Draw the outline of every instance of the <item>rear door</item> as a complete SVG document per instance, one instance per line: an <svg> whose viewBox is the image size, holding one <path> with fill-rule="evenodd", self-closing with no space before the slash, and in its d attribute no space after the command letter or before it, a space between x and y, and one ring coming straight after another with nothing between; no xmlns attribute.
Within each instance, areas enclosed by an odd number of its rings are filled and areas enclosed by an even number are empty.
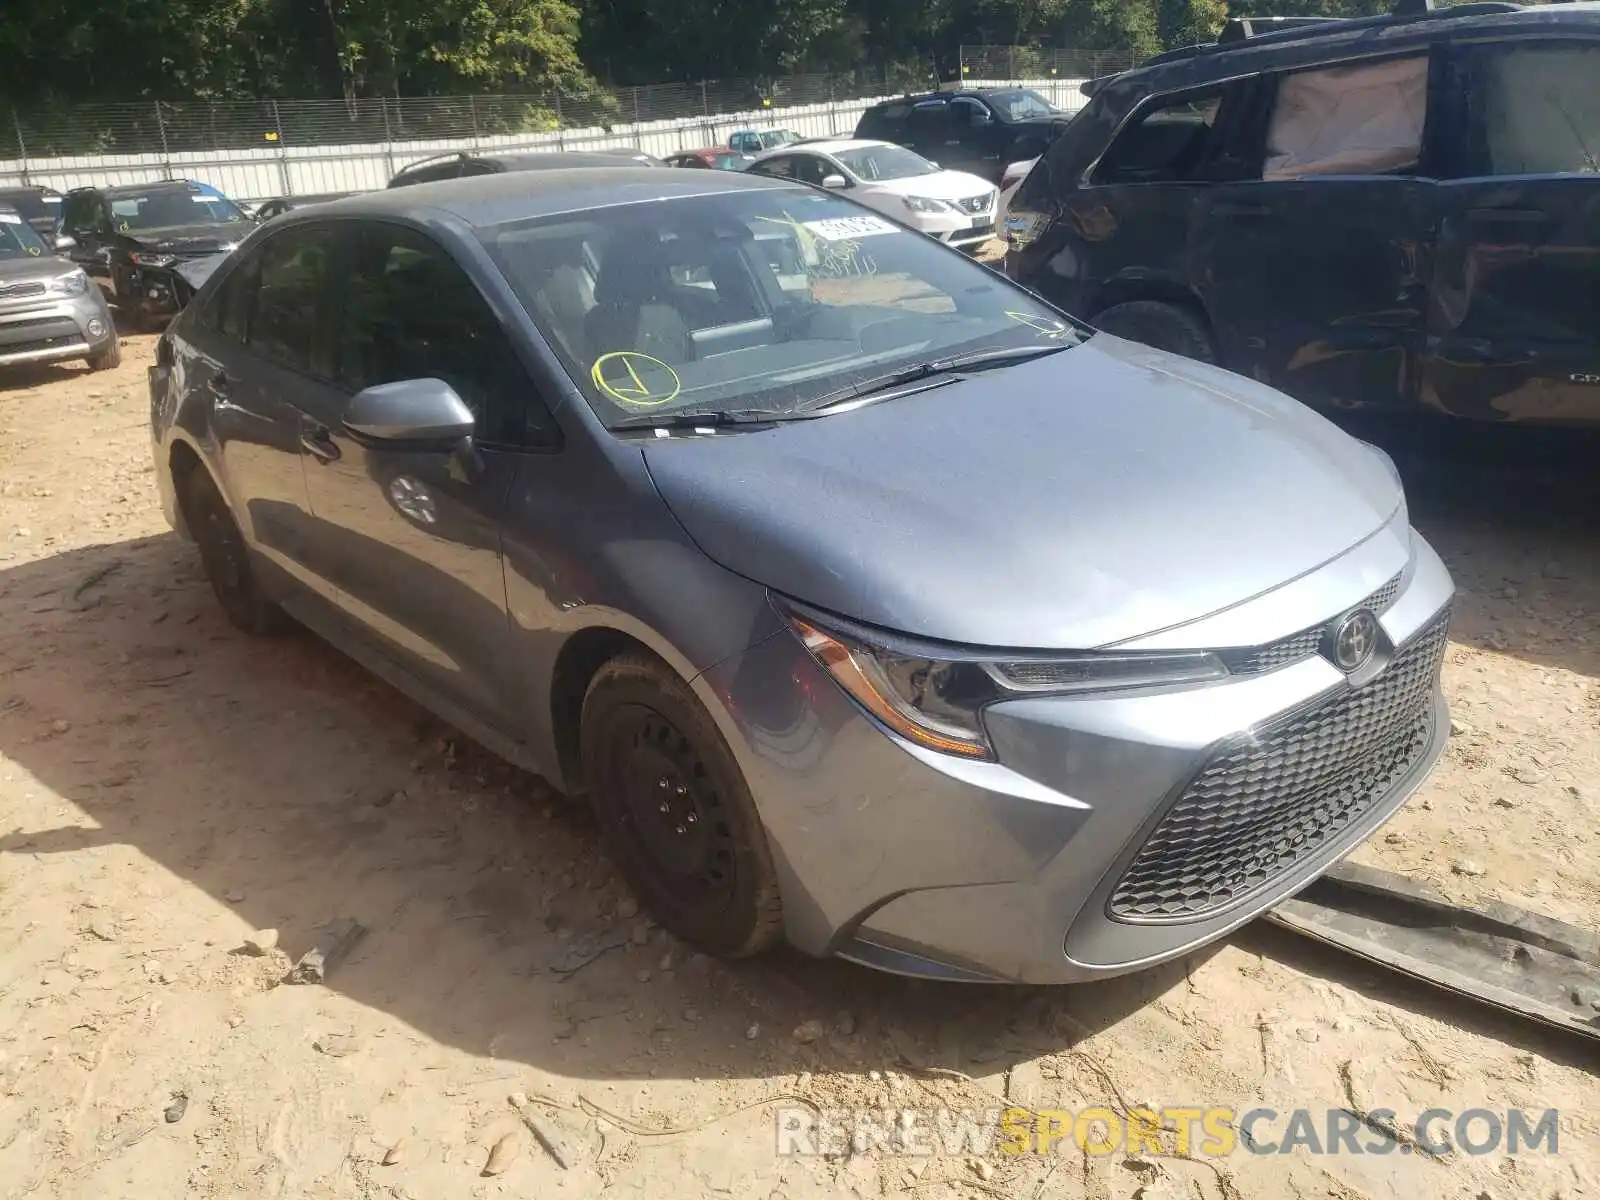
<svg viewBox="0 0 1600 1200"><path fill-rule="evenodd" d="M966 171L988 179L997 179L1005 166L1001 161L1001 144L1005 131L991 109L977 98L963 96L952 98L950 105L951 118L943 154L934 156L941 166L955 170Z"/></svg>
<svg viewBox="0 0 1600 1200"><path fill-rule="evenodd" d="M1458 415L1487 419L1600 423L1600 85L1600 40L1567 35L1454 46L1451 52L1456 119L1449 145L1450 177L1440 185L1437 263L1429 308L1422 394L1425 404Z"/></svg>
<svg viewBox="0 0 1600 1200"><path fill-rule="evenodd" d="M508 622L499 525L523 454L559 443L555 427L503 326L476 285L438 242L411 227L381 222L347 224L332 371L335 383L305 417L306 475L313 519L312 566L333 599L373 648L420 680L442 700L505 732L514 729L516 673L503 663ZM450 383L477 417L476 458L421 448L369 446L342 425L349 399L362 388L414 378L438 378Z"/></svg>
<svg viewBox="0 0 1600 1200"><path fill-rule="evenodd" d="M904 144L924 157L941 163L947 152L947 141L953 137L950 103L947 97L938 96L916 101L907 118Z"/></svg>
<svg viewBox="0 0 1600 1200"><path fill-rule="evenodd" d="M218 448L223 490L247 537L269 563L302 584L311 584L305 568L307 506L300 431L302 405L326 384L317 375L317 364L326 353L327 290L333 241L329 226L295 226L267 239L234 266L194 321L197 356L185 369L183 386L210 404L210 430Z"/></svg>
<svg viewBox="0 0 1600 1200"><path fill-rule="evenodd" d="M1437 67L1426 50L1260 77L1252 86L1251 100L1208 173L1216 180L1195 198L1189 277L1209 316L1222 365L1283 389L1304 402L1327 407L1389 407L1409 403L1421 348L1434 192L1426 125L1438 94L1429 90Z"/></svg>

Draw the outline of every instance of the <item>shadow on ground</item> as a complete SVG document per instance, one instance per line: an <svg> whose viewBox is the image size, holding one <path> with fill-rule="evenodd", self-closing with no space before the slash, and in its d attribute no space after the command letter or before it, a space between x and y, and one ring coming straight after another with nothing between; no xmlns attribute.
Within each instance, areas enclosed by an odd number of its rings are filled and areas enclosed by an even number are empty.
<svg viewBox="0 0 1600 1200"><path fill-rule="evenodd" d="M254 926L279 928L291 957L305 950L322 922L354 915L372 932L328 985L447 1044L576 1078L769 1077L803 1070L888 1068L907 1061L988 1078L1117 1023L1184 979L1193 961L1076 989L972 988L921 984L785 953L730 966L687 954L627 912L625 893L601 854L587 813L464 741L308 633L255 642L225 626L189 548L170 534L73 551L0 572L0 749L38 781L85 812L94 824L4 833L0 854L47 855L125 844L231 907ZM1543 487L1512 488L1498 501L1443 481L1418 487L1417 518L1456 563L1505 553L1593 572L1593 519ZM1567 1057L1568 1047L1488 1013L1463 1015L1461 1004L1268 928L1242 933L1242 945L1411 1008ZM568 977L553 968L608 928L631 936ZM607 1022L639 1018L650 1020L648 1038L607 1037ZM803 1045L789 1031L814 1018L829 1032ZM1597 675L1592 642L1566 664ZM1543 642L1507 652L1564 656Z"/></svg>

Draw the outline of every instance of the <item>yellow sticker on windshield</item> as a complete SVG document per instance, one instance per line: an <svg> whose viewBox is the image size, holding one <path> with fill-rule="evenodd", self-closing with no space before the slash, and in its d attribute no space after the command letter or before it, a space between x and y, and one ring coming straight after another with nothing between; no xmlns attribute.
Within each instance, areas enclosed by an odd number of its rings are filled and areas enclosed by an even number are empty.
<svg viewBox="0 0 1600 1200"><path fill-rule="evenodd" d="M1013 320L1047 336L1060 336L1069 332L1070 328L1068 324L1059 320L1029 313L1006 310L1005 315Z"/></svg>
<svg viewBox="0 0 1600 1200"><path fill-rule="evenodd" d="M128 222L125 220L118 224L118 232L125 234L129 232L130 226Z"/></svg>
<svg viewBox="0 0 1600 1200"><path fill-rule="evenodd" d="M628 408L647 409L666 404L680 395L682 386L680 377L668 363L649 355L632 351L618 351L605 354L595 360L591 368L591 377L596 387L618 403Z"/></svg>

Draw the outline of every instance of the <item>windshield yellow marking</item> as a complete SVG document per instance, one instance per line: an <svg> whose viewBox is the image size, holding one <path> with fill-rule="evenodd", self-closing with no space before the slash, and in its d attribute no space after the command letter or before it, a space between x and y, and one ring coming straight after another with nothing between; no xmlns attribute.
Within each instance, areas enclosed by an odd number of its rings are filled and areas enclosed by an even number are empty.
<svg viewBox="0 0 1600 1200"><path fill-rule="evenodd" d="M601 355L591 366L591 377L597 388L621 405L636 409L654 408L668 403L677 397L682 389L681 379L671 366L658 358L635 351L616 351ZM621 363L621 373L614 370L608 374L606 368Z"/></svg>

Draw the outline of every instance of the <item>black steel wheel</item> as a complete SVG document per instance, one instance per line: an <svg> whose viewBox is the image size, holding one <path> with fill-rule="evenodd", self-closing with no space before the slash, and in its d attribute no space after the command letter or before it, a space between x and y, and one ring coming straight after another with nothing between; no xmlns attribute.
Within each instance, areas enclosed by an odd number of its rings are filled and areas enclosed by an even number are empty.
<svg viewBox="0 0 1600 1200"><path fill-rule="evenodd" d="M743 777L715 725L686 684L663 663L643 654L622 656L605 664L590 683L582 710L581 745L585 781L609 849L638 898L669 931L705 952L724 957L748 956L772 945L781 934L781 911L776 877L765 833Z"/></svg>
<svg viewBox="0 0 1600 1200"><path fill-rule="evenodd" d="M245 540L220 493L204 468L196 465L183 481L184 516L198 547L202 563L216 597L232 623L245 632L258 636L278 632L286 622L283 611L261 592Z"/></svg>

